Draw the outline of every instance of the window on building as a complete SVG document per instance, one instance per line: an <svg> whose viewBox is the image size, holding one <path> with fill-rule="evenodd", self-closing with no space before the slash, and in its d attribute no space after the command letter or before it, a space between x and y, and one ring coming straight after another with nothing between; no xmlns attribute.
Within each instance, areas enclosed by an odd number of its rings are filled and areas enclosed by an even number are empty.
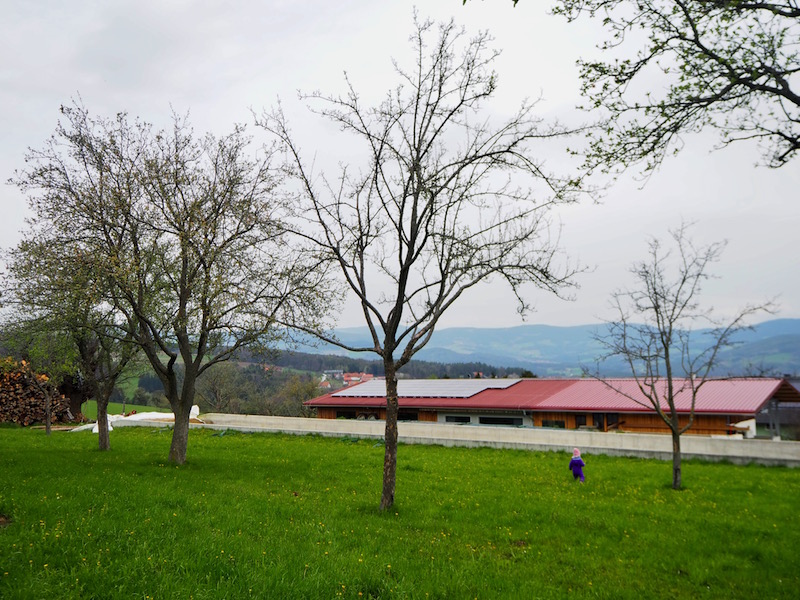
<svg viewBox="0 0 800 600"><path fill-rule="evenodd" d="M619 426L619 413L608 413L606 416L608 428L610 429Z"/></svg>
<svg viewBox="0 0 800 600"><path fill-rule="evenodd" d="M479 424L490 425L501 425L522 426L523 422L522 417L488 416L483 416L479 417Z"/></svg>
<svg viewBox="0 0 800 600"><path fill-rule="evenodd" d="M542 420L542 426L545 427L565 429L565 420Z"/></svg>
<svg viewBox="0 0 800 600"><path fill-rule="evenodd" d="M448 423L470 423L472 419L468 416L460 415L446 415L445 420Z"/></svg>
<svg viewBox="0 0 800 600"><path fill-rule="evenodd" d="M576 428L585 427L587 423L586 415L584 414L579 414L575 415L575 424Z"/></svg>
<svg viewBox="0 0 800 600"><path fill-rule="evenodd" d="M336 410L336 419L356 419L356 414L355 410Z"/></svg>
<svg viewBox="0 0 800 600"><path fill-rule="evenodd" d="M605 430L605 415L602 413L593 413L593 426L600 430Z"/></svg>
<svg viewBox="0 0 800 600"><path fill-rule="evenodd" d="M398 413L398 421L417 421L419 420L417 411L401 410Z"/></svg>

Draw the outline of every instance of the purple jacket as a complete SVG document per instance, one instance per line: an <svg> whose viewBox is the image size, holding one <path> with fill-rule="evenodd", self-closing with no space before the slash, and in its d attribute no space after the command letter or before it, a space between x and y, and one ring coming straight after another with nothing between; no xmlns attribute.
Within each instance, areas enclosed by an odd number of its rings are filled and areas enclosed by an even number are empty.
<svg viewBox="0 0 800 600"><path fill-rule="evenodd" d="M583 475L582 469L585 465L584 461L579 457L575 457L571 459L568 468L572 470L574 476L578 477Z"/></svg>

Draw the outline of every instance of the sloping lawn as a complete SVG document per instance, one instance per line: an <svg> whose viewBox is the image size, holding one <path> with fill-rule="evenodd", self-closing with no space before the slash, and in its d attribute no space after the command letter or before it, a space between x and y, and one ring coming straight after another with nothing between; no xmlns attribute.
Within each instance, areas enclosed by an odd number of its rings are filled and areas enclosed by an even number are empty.
<svg viewBox="0 0 800 600"><path fill-rule="evenodd" d="M684 469L685 491L672 492L670 463L587 455L586 484L573 484L566 453L400 446L396 510L378 513L383 447L370 441L191 430L187 464L177 467L166 463L171 431L140 428L118 428L111 433L111 452L98 452L96 435L89 433L44 432L0 427L0 556L0 598L636 598L796 598L800 588L798 508L800 470L687 462Z"/></svg>

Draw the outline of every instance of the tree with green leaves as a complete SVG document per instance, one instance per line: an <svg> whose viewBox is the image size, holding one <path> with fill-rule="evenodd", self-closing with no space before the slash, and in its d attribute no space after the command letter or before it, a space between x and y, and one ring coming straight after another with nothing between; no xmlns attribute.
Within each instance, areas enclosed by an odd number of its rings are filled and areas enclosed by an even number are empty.
<svg viewBox="0 0 800 600"><path fill-rule="evenodd" d="M32 231L7 254L8 272L2 283L7 310L3 316L5 341L29 360L33 367L45 373L56 386L68 380L80 380L83 393L97 401L99 450L110 450L107 409L110 398L118 381L137 350L130 335L115 325L112 311L102 305L103 299L97 281L81 262L75 263L59 252L62 246Z"/></svg>
<svg viewBox="0 0 800 600"><path fill-rule="evenodd" d="M696 247L689 235L689 225L684 224L670 233L675 248L665 250L661 240L652 239L649 244L649 258L632 265L634 286L628 290L615 292L612 303L618 317L608 324L608 331L597 339L606 349L605 359L615 356L623 359L636 382L641 395L631 394L615 386L614 380L603 379L591 373L586 375L597 377L611 388L645 408L654 410L669 428L672 436L673 471L672 488L680 489L682 484L680 436L693 426L697 396L717 365L720 352L736 343L736 334L748 328L747 319L758 312L771 310L771 303L747 305L728 318L717 318L712 309L702 307L699 300L703 285L711 276L708 268L719 259L724 246L723 242ZM678 396L689 397L689 417L682 420L678 408Z"/></svg>
<svg viewBox="0 0 800 600"><path fill-rule="evenodd" d="M670 151L678 152L682 146L682 135L710 127L719 131L722 146L741 140L757 140L762 146L764 163L775 168L789 163L800 149L800 7L795 0L635 0L558 0L555 11L572 21L583 16L599 19L610 36L600 45L604 59L580 61L583 94L589 100L589 108L604 108L610 116L606 129L594 135L593 160L604 166L643 164L645 172L655 170Z"/></svg>
<svg viewBox="0 0 800 600"><path fill-rule="evenodd" d="M311 399L320 394L319 380L312 376L293 373L293 374L282 377L280 385L261 400L261 407L265 414L280 416L293 416L308 417L312 415L313 411L304 406L304 402Z"/></svg>
<svg viewBox="0 0 800 600"><path fill-rule="evenodd" d="M248 401L254 394L254 385L241 372L240 368L233 362L227 361L216 365L207 371L198 383L197 391L198 403L203 412L232 413L247 412L242 410L246 406Z"/></svg>
<svg viewBox="0 0 800 600"><path fill-rule="evenodd" d="M360 167L343 166L335 180L313 173L280 110L265 114L260 123L283 141L289 169L298 184L301 211L295 219L296 234L314 246L316 254L337 267L351 294L357 299L372 340L367 346L351 346L325 331L305 329L324 340L351 351L376 353L383 362L386 385L385 451L380 509L385 510L394 504L397 460L398 371L428 343L440 318L462 295L480 283L496 280L507 282L523 313L530 308L522 293L526 285L560 295L571 286L575 269L561 260L557 237L548 226L551 208L576 199L582 184L580 177L559 175L548 168L545 159L534 157L534 150L566 153L561 143L575 132L535 117L533 104L526 102L508 119L498 123L485 112L499 82L491 64L498 54L490 48L490 37L485 32L470 38L451 22L438 25L417 20L411 39L414 61L408 71L395 64L398 83L378 106L365 106L349 81L345 96L314 94L308 98L319 114L361 143L366 159Z"/></svg>
<svg viewBox="0 0 800 600"><path fill-rule="evenodd" d="M168 460L181 465L186 460L190 413L199 377L211 367L234 356L240 348L269 346L285 333L282 323L316 327L327 313L330 298L322 270L315 259L302 260L287 243L282 219L287 207L278 191L282 175L272 164L272 151L266 147L250 155L250 140L240 126L223 137L196 136L185 119L174 114L169 129L156 130L150 124L119 114L113 119L95 118L80 104L61 108L62 121L42 149L28 151L27 166L13 180L28 197L33 215L28 236L41 242L71 269L86 274L99 309L107 311L120 339L130 339L141 351L161 381L176 420Z"/></svg>

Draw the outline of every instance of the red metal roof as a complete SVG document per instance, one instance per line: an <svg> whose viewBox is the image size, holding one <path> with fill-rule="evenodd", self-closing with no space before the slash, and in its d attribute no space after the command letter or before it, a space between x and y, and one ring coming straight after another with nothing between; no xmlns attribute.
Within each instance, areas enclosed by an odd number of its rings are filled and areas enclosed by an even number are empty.
<svg viewBox="0 0 800 600"><path fill-rule="evenodd" d="M572 411L581 410L599 412L653 412L650 402L633 379L616 379L603 382L595 380L579 380L562 392L552 396L538 405L538 410L553 410ZM755 414L772 398L784 381L780 379L754 379L743 379L707 380L698 391L694 412L717 414ZM692 398L690 381L683 379L673 380L676 407L679 412L690 412ZM666 393L666 380L659 380L653 389L659 399L662 409L667 410Z"/></svg>
<svg viewBox="0 0 800 600"><path fill-rule="evenodd" d="M615 379L604 382L592 379L528 379L520 380L504 389L486 389L469 397L430 397L420 396L399 398L399 405L404 408L422 408L450 410L519 410L607 412L654 412L633 379ZM782 379L743 378L737 379L706 380L698 393L695 409L696 413L717 414L755 414L780 391L781 399L800 401L800 393ZM335 395L327 394L306 402L310 407L385 407L385 397L348 396L339 389ZM687 380L674 380L678 412L689 412L691 401ZM656 387L662 399L666 384L662 380ZM348 389L357 390L358 385Z"/></svg>

